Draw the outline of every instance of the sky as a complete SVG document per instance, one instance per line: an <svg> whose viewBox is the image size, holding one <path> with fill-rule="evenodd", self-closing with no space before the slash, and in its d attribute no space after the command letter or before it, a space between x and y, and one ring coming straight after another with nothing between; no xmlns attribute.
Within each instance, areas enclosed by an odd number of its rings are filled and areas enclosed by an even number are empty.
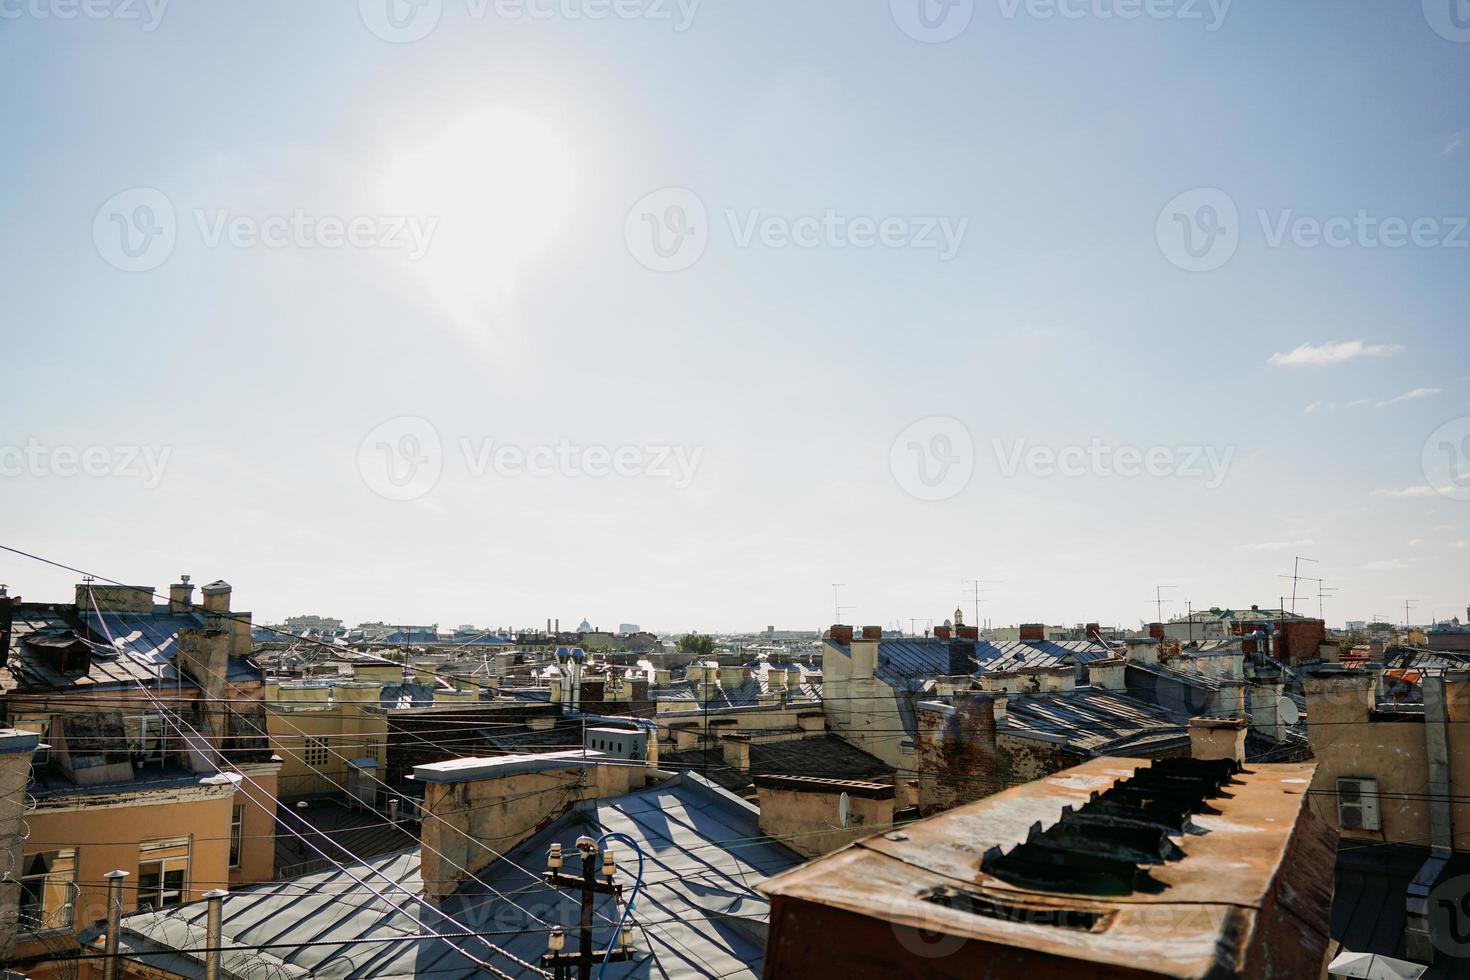
<svg viewBox="0 0 1470 980"><path fill-rule="evenodd" d="M1298 609L1330 620L1464 618L1470 598L1470 18L1450 0L805 0L266 0L230 5L141 0L0 0L0 288L6 383L0 389L0 543L135 585L225 578L260 622L297 614L448 625L635 624L660 630L815 629L835 621L925 627L963 605L995 623L1097 621L1128 626L1195 607L1289 604L1296 564ZM0 581L28 599L67 599L77 575L0 553Z"/></svg>

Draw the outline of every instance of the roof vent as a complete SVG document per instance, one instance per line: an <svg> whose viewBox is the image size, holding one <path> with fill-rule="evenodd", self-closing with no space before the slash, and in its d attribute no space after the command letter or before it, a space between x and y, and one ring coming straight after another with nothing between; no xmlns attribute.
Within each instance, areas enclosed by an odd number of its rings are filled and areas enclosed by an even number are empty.
<svg viewBox="0 0 1470 980"><path fill-rule="evenodd" d="M1185 854L1170 837L1183 834L1192 814L1210 810L1207 800L1218 797L1240 767L1230 759L1204 760L1182 758L1156 760L1153 765L1114 785L1074 812L1069 806L1055 825L1043 831L1039 823L1032 827L1026 840L1007 853L997 846L985 852L980 870L1014 885L1052 891L1115 896L1157 889L1145 867L1181 859Z"/></svg>

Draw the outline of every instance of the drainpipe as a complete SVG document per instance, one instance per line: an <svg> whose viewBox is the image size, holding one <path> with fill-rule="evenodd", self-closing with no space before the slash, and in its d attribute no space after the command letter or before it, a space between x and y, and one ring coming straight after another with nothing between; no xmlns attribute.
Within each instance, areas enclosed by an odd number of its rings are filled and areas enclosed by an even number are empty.
<svg viewBox="0 0 1470 980"><path fill-rule="evenodd" d="M229 893L224 890L212 890L204 895L208 902L207 913L205 967L205 980L219 980L222 955L222 901Z"/></svg>
<svg viewBox="0 0 1470 980"><path fill-rule="evenodd" d="M1453 830L1450 798L1451 786L1448 755L1448 723L1444 674L1423 673L1421 681L1424 705L1426 754L1429 780L1429 803L1430 855L1407 888L1406 952L1410 958L1422 962L1433 962L1435 952L1431 939L1429 920L1429 897L1453 853Z"/></svg>
<svg viewBox="0 0 1470 980"><path fill-rule="evenodd" d="M105 943L104 980L116 980L118 973L118 958L123 881L130 873L120 870L114 870L103 875L108 881L108 893L107 924Z"/></svg>

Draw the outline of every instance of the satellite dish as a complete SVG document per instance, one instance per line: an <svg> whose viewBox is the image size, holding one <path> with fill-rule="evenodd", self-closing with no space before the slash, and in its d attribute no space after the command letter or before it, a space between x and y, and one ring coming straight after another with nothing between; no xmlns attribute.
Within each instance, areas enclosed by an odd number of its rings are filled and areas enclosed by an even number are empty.
<svg viewBox="0 0 1470 980"><path fill-rule="evenodd" d="M838 809L839 823L842 828L846 828L848 825L850 809L850 801L848 793L844 792L840 794L838 802Z"/></svg>
<svg viewBox="0 0 1470 980"><path fill-rule="evenodd" d="M1285 696L1278 698L1278 721L1280 725L1290 726L1294 725L1299 721L1300 715L1299 709L1293 700Z"/></svg>

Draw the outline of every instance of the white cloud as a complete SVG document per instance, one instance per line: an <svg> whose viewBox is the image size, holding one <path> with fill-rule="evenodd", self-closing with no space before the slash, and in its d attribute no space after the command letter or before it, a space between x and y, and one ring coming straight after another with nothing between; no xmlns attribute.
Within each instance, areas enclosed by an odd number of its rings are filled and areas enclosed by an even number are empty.
<svg viewBox="0 0 1470 980"><path fill-rule="evenodd" d="M1432 397L1441 393L1443 389L1437 388L1416 388L1392 398L1376 402L1375 407L1384 407L1408 401Z"/></svg>
<svg viewBox="0 0 1470 980"><path fill-rule="evenodd" d="M1418 538L1409 539L1406 543L1406 545L1411 547L1416 546L1422 543L1422 539Z"/></svg>
<svg viewBox="0 0 1470 980"><path fill-rule="evenodd" d="M1450 542L1449 547L1453 549L1470 549L1470 540L1460 540L1458 541Z"/></svg>
<svg viewBox="0 0 1470 980"><path fill-rule="evenodd" d="M1372 561L1360 566L1360 570L1365 571L1385 571L1406 569L1410 566L1406 561L1399 559L1393 559L1391 560L1380 560Z"/></svg>
<svg viewBox="0 0 1470 980"><path fill-rule="evenodd" d="M1330 412L1336 407L1334 402L1328 402L1318 401L1306 406L1305 410L1305 414L1313 414Z"/></svg>
<svg viewBox="0 0 1470 980"><path fill-rule="evenodd" d="M1467 144L1470 139L1470 130L1463 130L1451 135L1447 140L1440 154L1441 157L1448 157L1454 154Z"/></svg>
<svg viewBox="0 0 1470 980"><path fill-rule="evenodd" d="M1380 497L1430 497L1438 495L1438 491L1434 487L1427 485L1415 485L1400 489L1382 489L1372 491L1371 496Z"/></svg>
<svg viewBox="0 0 1470 980"><path fill-rule="evenodd" d="M1360 340L1342 342L1330 342L1320 345L1303 344L1288 353L1273 353L1267 363L1276 366L1325 366L1343 363L1366 357L1386 357L1400 352L1405 348L1396 344L1366 344Z"/></svg>

